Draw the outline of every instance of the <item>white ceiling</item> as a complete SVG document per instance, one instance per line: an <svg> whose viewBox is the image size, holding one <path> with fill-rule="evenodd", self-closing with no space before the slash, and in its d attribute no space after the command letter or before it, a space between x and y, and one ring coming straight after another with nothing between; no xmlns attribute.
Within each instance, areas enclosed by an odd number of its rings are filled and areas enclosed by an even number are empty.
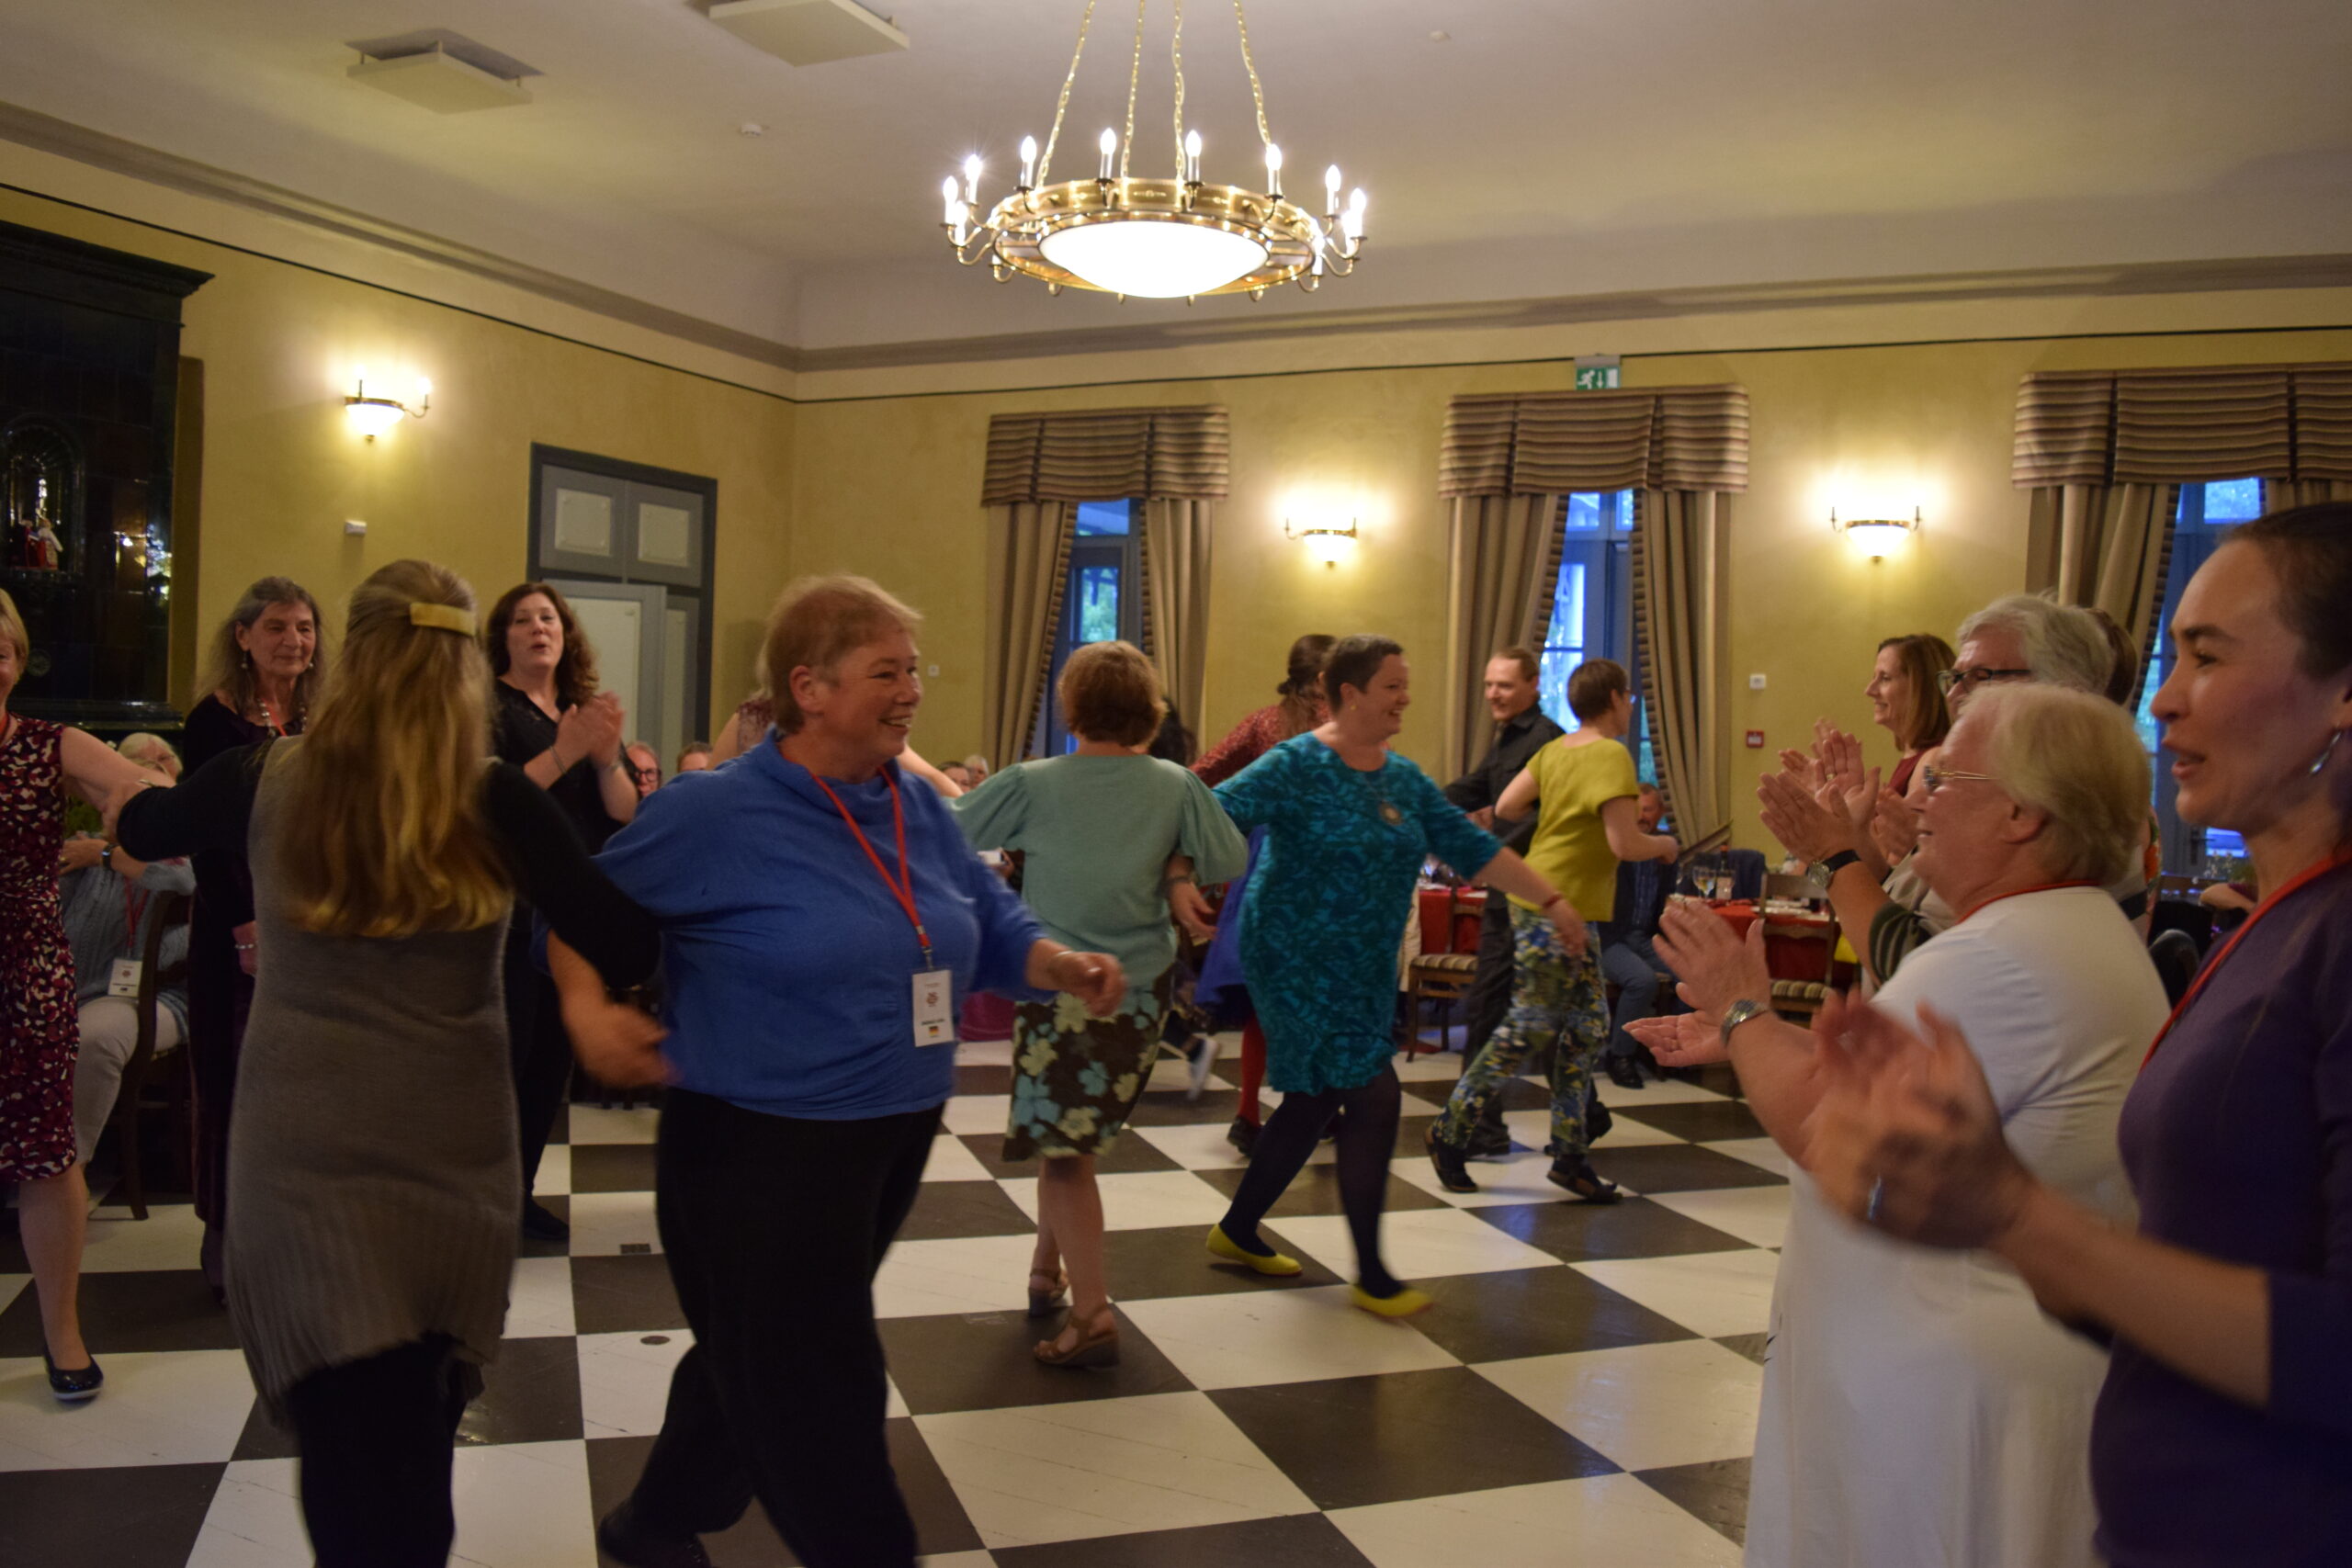
<svg viewBox="0 0 2352 1568"><path fill-rule="evenodd" d="M2341 0L1259 0L1250 17L1271 117L1300 189L1334 159L1372 192L1373 247L1359 276L1308 298L1204 303L1200 313L1377 308L2006 269L2352 253L2352 5ZM948 262L936 228L938 179L968 150L981 152L1001 191L1023 132L1045 136L1083 0L884 0L912 50L797 70L726 34L681 0L0 0L0 100L777 342L818 349L1159 318L1186 310L995 288ZM445 26L538 68L530 106L442 118L346 79L349 39ZM1186 11L1187 121L1204 131L1210 178L1254 167L1254 133L1229 6L1196 0ZM1093 135L1122 116L1134 8L1102 0L1065 134L1063 169L1090 167ZM1168 159L1167 0L1150 0L1137 157Z"/></svg>

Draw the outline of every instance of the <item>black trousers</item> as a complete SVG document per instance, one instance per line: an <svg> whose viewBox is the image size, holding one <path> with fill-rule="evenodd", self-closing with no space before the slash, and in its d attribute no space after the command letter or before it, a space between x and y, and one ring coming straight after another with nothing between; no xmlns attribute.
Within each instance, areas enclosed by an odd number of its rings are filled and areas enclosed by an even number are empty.
<svg viewBox="0 0 2352 1568"><path fill-rule="evenodd" d="M504 960L503 987L513 1077L517 1106L522 1199L528 1199L570 1077L572 1055L552 978L537 968L531 956L532 917L527 908L518 904L509 931Z"/></svg>
<svg viewBox="0 0 2352 1568"><path fill-rule="evenodd" d="M452 1443L467 1401L465 1371L451 1356L451 1338L438 1334L368 1358L314 1372L292 1387L285 1400L300 1450L300 1500L319 1568L444 1568L456 1529L451 1498Z"/></svg>
<svg viewBox="0 0 2352 1568"><path fill-rule="evenodd" d="M673 1087L666 1094L657 1148L657 1217L676 1292L696 1341L674 1371L663 1423L631 1500L637 1520L657 1534L710 1534L734 1524L756 1495L780 1536L808 1568L911 1568L916 1536L891 1467L884 1429L888 1386L870 1282L913 1203L940 1117L939 1108L867 1120L820 1121L765 1115Z"/></svg>
<svg viewBox="0 0 2352 1568"><path fill-rule="evenodd" d="M1476 1056L1509 1012L1515 975L1514 942L1509 911L1509 901L1501 893L1489 890L1482 920L1476 971L1464 999L1466 1029L1462 1056L1465 1064Z"/></svg>

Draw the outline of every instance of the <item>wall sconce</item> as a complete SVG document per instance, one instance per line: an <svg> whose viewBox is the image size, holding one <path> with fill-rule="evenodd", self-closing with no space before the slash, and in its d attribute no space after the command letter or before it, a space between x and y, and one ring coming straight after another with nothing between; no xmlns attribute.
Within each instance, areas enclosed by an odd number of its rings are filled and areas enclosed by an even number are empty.
<svg viewBox="0 0 2352 1568"><path fill-rule="evenodd" d="M413 408L390 398L368 393L364 368L356 373L356 392L344 399L346 419L350 427L368 442L397 425L403 417L424 418L431 406L431 383L421 378L418 382L420 402Z"/></svg>
<svg viewBox="0 0 2352 1568"><path fill-rule="evenodd" d="M1307 541L1312 554L1329 569L1335 569L1340 558L1350 550L1359 538L1358 521L1353 517L1345 528L1324 525L1297 527L1286 517L1283 524L1285 537Z"/></svg>
<svg viewBox="0 0 2352 1568"><path fill-rule="evenodd" d="M1905 539L1918 532L1923 524L1920 510L1916 508L1913 519L1860 518L1840 522L1833 506L1830 514L1830 525L1834 532L1842 532L1857 548L1874 559L1881 558L1901 545Z"/></svg>

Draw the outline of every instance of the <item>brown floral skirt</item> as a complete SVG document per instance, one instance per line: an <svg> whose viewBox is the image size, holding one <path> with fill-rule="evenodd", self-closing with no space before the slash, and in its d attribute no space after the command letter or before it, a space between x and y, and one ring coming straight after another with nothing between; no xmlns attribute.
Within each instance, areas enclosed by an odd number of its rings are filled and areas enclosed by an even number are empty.
<svg viewBox="0 0 2352 1568"><path fill-rule="evenodd" d="M1171 974L1162 973L1138 1007L1104 1018L1089 1017L1080 1000L1065 993L1047 1002L1022 1004L1016 1009L1011 1108L1002 1159L1095 1154L1110 1147L1133 1111L1148 1079L1171 992Z"/></svg>

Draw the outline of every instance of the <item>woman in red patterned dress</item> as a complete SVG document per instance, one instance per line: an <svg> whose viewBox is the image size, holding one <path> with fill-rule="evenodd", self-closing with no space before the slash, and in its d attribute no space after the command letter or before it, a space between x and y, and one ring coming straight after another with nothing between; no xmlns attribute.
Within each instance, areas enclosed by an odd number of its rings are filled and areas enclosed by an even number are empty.
<svg viewBox="0 0 2352 1568"><path fill-rule="evenodd" d="M164 779L131 763L85 731L10 714L7 704L31 654L26 627L11 597L0 590L0 907L8 912L0 924L0 1179L18 1185L21 1237L37 1286L51 1391L63 1401L87 1400L97 1393L103 1375L81 1338L76 1299L88 1200L72 1124L74 1059L78 1042L75 976L60 918L58 878L63 831L63 784L96 804Z"/></svg>

